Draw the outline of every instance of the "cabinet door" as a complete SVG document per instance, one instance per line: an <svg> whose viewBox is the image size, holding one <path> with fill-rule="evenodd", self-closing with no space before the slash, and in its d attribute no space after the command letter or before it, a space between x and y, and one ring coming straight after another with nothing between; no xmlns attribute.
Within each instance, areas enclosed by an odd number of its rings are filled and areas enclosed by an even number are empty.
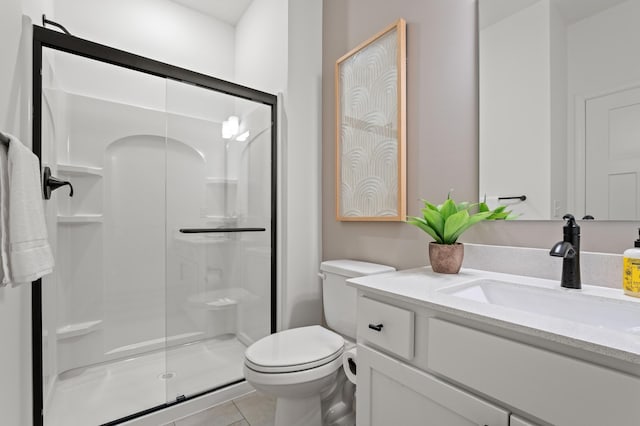
<svg viewBox="0 0 640 426"><path fill-rule="evenodd" d="M510 421L509 425L512 426L537 426L536 424L532 423L521 418L515 415L511 415L510 417Z"/></svg>
<svg viewBox="0 0 640 426"><path fill-rule="evenodd" d="M387 426L391 425L414 426L508 426L510 413L477 397L448 384L428 374L362 345L358 345L357 408L357 426Z"/></svg>

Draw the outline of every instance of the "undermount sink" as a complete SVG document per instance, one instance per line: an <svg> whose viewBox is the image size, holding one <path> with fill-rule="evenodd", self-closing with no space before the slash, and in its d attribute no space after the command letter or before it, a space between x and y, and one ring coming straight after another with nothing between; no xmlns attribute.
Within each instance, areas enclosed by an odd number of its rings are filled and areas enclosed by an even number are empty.
<svg viewBox="0 0 640 426"><path fill-rule="evenodd" d="M640 335L640 303L586 294L578 290L553 289L491 279L480 279L438 290L442 293L485 304L500 306L549 317L566 320L611 330Z"/></svg>

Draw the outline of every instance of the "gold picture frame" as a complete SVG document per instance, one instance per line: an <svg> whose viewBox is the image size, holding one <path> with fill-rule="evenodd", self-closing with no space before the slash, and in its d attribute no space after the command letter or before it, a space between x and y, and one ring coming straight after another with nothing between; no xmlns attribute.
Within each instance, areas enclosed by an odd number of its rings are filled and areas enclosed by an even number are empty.
<svg viewBox="0 0 640 426"><path fill-rule="evenodd" d="M337 60L335 66L336 132L336 220L341 221L406 221L406 23L404 19L399 19Z"/></svg>

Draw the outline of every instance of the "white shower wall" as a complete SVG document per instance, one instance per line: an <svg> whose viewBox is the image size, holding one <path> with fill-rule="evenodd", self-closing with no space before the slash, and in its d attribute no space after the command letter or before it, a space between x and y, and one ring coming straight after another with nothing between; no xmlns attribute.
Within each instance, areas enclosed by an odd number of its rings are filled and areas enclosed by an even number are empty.
<svg viewBox="0 0 640 426"><path fill-rule="evenodd" d="M279 202L281 239L278 244L279 254L278 281L282 288L278 299L279 328L318 324L322 317L321 286L316 274L321 257L320 232L321 106L322 44L322 2L318 0L254 0L235 27L167 0L120 0L105 2L98 0L70 0L56 3L54 18L82 37L261 90L271 93L283 93L281 132L279 143L281 189ZM306 309L295 309L303 303ZM170 23L163 21L169 16Z"/></svg>
<svg viewBox="0 0 640 426"><path fill-rule="evenodd" d="M100 155L101 146L124 137L137 134L165 135L167 117L152 113L169 109L176 114L201 118L197 113L204 111L217 117L226 117L233 108L229 101L211 103L213 110L204 108L202 90L185 88L173 91L169 100L164 80L68 55L48 55L44 68L56 72L44 73L45 86L54 88L44 99L54 104L52 122L56 123L57 150L48 153L53 162L67 164L76 163L91 167L103 167ZM55 374L79 365L137 352L125 349L139 342L137 337L148 334L160 337L166 330L165 320L142 321L142 314L137 318L118 317L115 306L117 297L125 299L126 292L114 297L130 280L113 279L116 285L98 292L104 273L101 259L109 260L109 250L102 254L105 232L96 232L96 226L107 228L109 224L62 225L59 232L51 232L54 245L67 247L56 250L58 272L48 278L52 285L43 287L45 308L43 312L45 325L44 347L45 393L52 388ZM232 61L220 60L234 52L234 28L167 0L150 2L144 0L132 2L69 1L56 3L55 10L47 15L61 22L79 36L165 61L168 52L177 55L172 62L223 78L232 78L234 70ZM58 212L49 213L50 219L56 221L55 215L83 214L88 215L103 213L101 203L104 177L75 176L76 198L59 200ZM94 331L83 336L60 340L56 339L56 330L70 325L91 323L101 321ZM152 317L164 309L166 295L157 291L138 298L144 301L138 308ZM185 117L183 121L173 120L173 131L190 139L199 129ZM99 129L93 128L93 118L101 116L118 124ZM164 268L158 267L148 273L149 279L164 279ZM159 253L143 250L145 260L160 259ZM162 340L151 338L150 348L163 346ZM202 55L202 49L215 49L217 55ZM121 116L108 114L125 105ZM220 151L208 157L219 161L222 157ZM207 164L213 169L221 169L215 160ZM60 276L74 278L63 286ZM129 320L146 324L128 326ZM119 22L118 31L113 31L113 22ZM101 139L95 148L93 143L96 136ZM112 278L118 278L118 274L107 270ZM163 30L155 37L153 28ZM42 111L46 115L50 110L45 106ZM167 31L167 22L175 31ZM109 328L118 322L122 327ZM125 26L123 19L132 23ZM188 52L192 48L199 52Z"/></svg>

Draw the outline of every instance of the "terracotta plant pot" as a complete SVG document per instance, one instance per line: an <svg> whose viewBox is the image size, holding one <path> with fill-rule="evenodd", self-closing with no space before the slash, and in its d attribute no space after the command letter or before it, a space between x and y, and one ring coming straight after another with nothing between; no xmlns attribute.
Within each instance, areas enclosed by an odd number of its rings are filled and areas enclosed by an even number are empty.
<svg viewBox="0 0 640 426"><path fill-rule="evenodd" d="M440 244L433 242L429 242L429 257L432 268L434 272L449 274L457 274L461 268L464 255L464 247L462 243L455 243L451 245L444 244Z"/></svg>

